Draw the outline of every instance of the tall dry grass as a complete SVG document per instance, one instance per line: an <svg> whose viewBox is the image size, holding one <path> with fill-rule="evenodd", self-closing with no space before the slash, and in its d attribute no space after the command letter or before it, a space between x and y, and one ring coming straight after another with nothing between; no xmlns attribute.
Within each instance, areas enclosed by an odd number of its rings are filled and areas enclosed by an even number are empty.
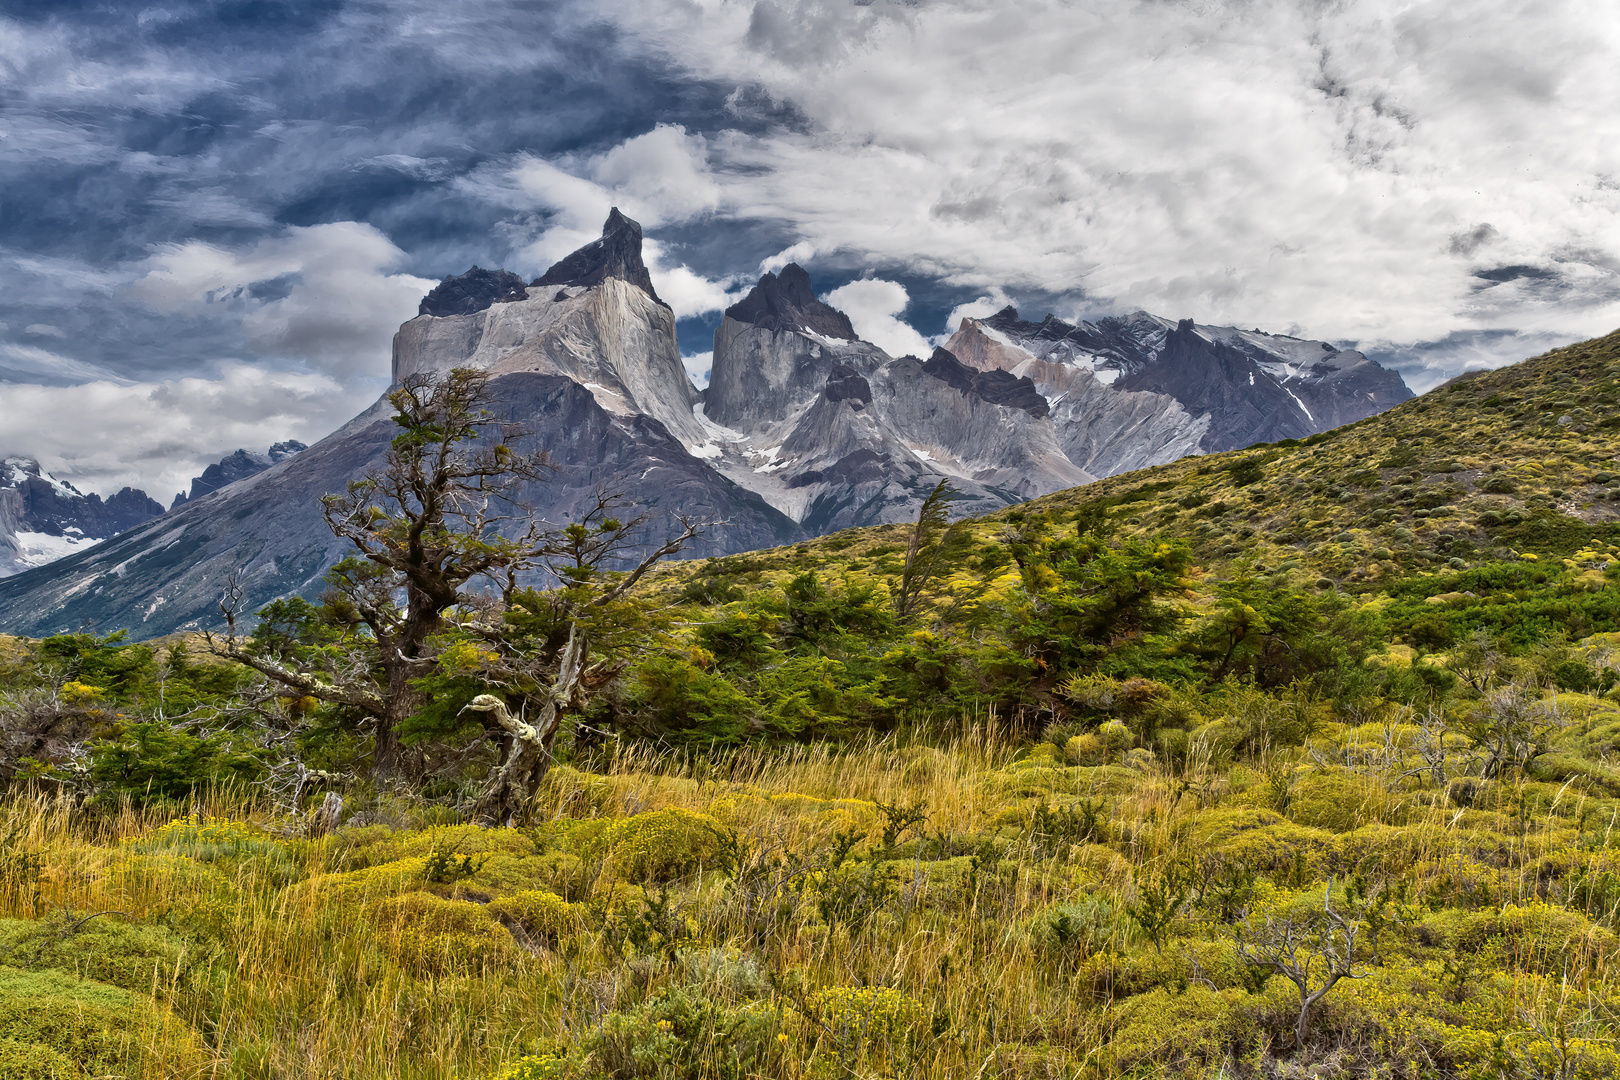
<svg viewBox="0 0 1620 1080"><path fill-rule="evenodd" d="M1107 1074L1120 980L1186 985L1188 956L1207 963L1226 931L1186 911L1165 949L1123 915L1142 887L1181 861L1194 865L1210 853L1209 824L1225 811L1263 812L1268 775L1310 766L1304 750L1231 765L1195 755L1180 767L1074 769L983 726L935 747L888 735L843 748L808 746L700 757L628 747L609 752L591 773L558 770L542 814L615 817L673 808L713 815L740 838L744 864L725 875L712 867L671 885L667 896L686 930L669 952L628 956L609 931L611 875L595 875L577 932L551 947L511 951L493 966L427 973L400 963L387 935L410 932L378 924L370 907L309 883L346 865L358 833L295 841L258 833L241 856L200 861L184 848L149 847L167 822L134 808L87 817L65 799L23 795L0 804L0 836L39 859L38 881L6 880L0 891L0 918L45 921L67 912L168 930L187 951L169 967L154 963L145 991L201 1036L213 1056L210 1077L477 1079L549 1040L578 1044L608 1016L673 986L704 985L676 960L678 950L717 950L764 973L770 1007L801 1016L815 991L831 987L894 987L922 1011L905 1052L850 1044L816 1022L786 1027L781 1075L904 1075L926 1079ZM1366 810L1367 824L1333 841L1409 878L1414 894L1447 889L1445 904L1473 889L1495 906L1545 902L1547 862L1579 850L1592 800L1571 788L1503 784L1491 805L1460 809L1439 796L1356 772L1342 795ZM876 836L886 807L922 807L927 815L885 864L895 884L880 913L864 920L821 919L803 881L828 869L827 855L841 831ZM1096 896L1115 914L1084 955L1054 956L1041 923L1060 904ZM1109 843L1052 844L1028 826L1030 809L1104 799ZM239 793L219 792L198 804L197 817L267 825L265 808ZM763 928L738 879L748 875L762 898L791 900L789 915ZM1555 970L1559 961L1546 941L1524 941L1521 968ZM1607 1001L1609 974L1594 967L1586 984ZM1313 863L1302 871L1313 884L1344 870Z"/></svg>

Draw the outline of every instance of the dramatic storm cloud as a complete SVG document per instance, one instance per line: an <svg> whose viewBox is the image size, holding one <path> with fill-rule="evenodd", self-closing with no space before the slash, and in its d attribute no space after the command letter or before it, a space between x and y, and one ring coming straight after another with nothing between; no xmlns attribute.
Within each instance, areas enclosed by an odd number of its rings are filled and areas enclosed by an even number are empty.
<svg viewBox="0 0 1620 1080"><path fill-rule="evenodd" d="M891 351L921 352L957 318L1015 302L1028 314L1097 315L1134 309L1354 343L1400 366L1415 387L1620 326L1619 22L1604 3L1097 0L1083 5L1044 0L577 2L183 2L151 6L9 3L0 34L0 452L32 454L91 490L138 482L164 499L186 475L234 448L323 434L372 401L387 382L390 334L434 280L477 264L532 274L594 235L612 204L644 223L655 285L677 312L689 370L702 381L714 322L760 272L798 260L865 335Z"/></svg>

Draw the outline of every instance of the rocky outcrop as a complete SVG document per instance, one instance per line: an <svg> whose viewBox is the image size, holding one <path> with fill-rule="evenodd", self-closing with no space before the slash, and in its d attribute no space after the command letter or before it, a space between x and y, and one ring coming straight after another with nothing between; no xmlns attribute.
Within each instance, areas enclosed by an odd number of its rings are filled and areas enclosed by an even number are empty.
<svg viewBox="0 0 1620 1080"><path fill-rule="evenodd" d="M230 484L261 472L284 459L309 448L298 440L288 440L271 445L267 454L251 453L242 448L206 468L201 476L193 478L189 493L178 493L172 503L170 509L212 493Z"/></svg>
<svg viewBox="0 0 1620 1080"><path fill-rule="evenodd" d="M849 401L856 410L872 403L872 393L870 383L853 368L846 365L840 364L833 369L829 376L823 392L828 402Z"/></svg>
<svg viewBox="0 0 1620 1080"><path fill-rule="evenodd" d="M525 299L527 295L525 284L519 276L506 270L485 270L475 265L462 275L447 277L424 297L419 307L419 314L437 316L462 315L471 314L486 309L495 303L502 303Z"/></svg>
<svg viewBox="0 0 1620 1080"><path fill-rule="evenodd" d="M11 458L0 462L0 578L52 562L71 552L131 528L163 513L163 507L140 490L126 487L104 500L95 493L87 494L43 471L38 462L27 458Z"/></svg>
<svg viewBox="0 0 1620 1080"><path fill-rule="evenodd" d="M928 362L922 364L922 370L927 374L946 383L966 395L971 394L991 403L1019 409L1036 418L1047 417L1050 412L1049 403L1037 390L1032 380L1000 369L980 370L967 367L948 351L937 347Z"/></svg>
<svg viewBox="0 0 1620 1080"><path fill-rule="evenodd" d="M639 288L655 301L661 304L642 258L642 226L613 207L605 223L602 237L571 254L553 266L531 284L531 288L554 287L590 288L610 279L625 281Z"/></svg>
<svg viewBox="0 0 1620 1080"><path fill-rule="evenodd" d="M778 274L766 273L744 299L725 310L724 315L740 323L778 332L798 331L846 341L856 341L857 337L847 316L816 297L807 272L795 263L790 263Z"/></svg>

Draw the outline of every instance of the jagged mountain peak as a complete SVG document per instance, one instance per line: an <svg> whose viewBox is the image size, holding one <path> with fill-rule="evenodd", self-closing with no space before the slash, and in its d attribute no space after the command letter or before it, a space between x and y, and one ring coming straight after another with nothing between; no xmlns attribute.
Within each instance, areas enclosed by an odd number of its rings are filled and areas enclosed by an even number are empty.
<svg viewBox="0 0 1620 1080"><path fill-rule="evenodd" d="M831 339L854 341L857 337L847 316L816 297L807 272L796 263L789 263L779 274L765 273L744 299L726 309L725 315L737 321L773 331L809 331Z"/></svg>
<svg viewBox="0 0 1620 1080"><path fill-rule="evenodd" d="M661 304L642 258L642 227L614 206L604 224L602 236L557 262L531 284L531 289L545 286L564 287L592 287L609 278L617 278L635 285Z"/></svg>
<svg viewBox="0 0 1620 1080"><path fill-rule="evenodd" d="M424 297L419 307L419 314L441 317L474 313L488 308L494 303L522 300L527 297L525 284L518 275L504 269L486 270L475 265L462 275L448 276Z"/></svg>
<svg viewBox="0 0 1620 1080"><path fill-rule="evenodd" d="M294 455L308 449L307 445L297 440L286 440L272 445L267 453L256 453L241 448L206 467L202 475L193 478L189 494L182 491L176 495L169 508L173 510L186 503L201 498L237 481L253 476Z"/></svg>

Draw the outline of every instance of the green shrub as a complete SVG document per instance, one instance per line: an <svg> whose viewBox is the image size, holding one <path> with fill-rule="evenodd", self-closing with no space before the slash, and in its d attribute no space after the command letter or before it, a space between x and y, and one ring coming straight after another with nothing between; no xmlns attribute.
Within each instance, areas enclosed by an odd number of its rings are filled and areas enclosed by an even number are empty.
<svg viewBox="0 0 1620 1080"><path fill-rule="evenodd" d="M0 920L0 955L10 964L27 964L30 968L60 970L81 978L133 991L149 990L154 983L188 990L205 967L208 954L169 929L132 922L126 916L61 910L42 921Z"/></svg>
<svg viewBox="0 0 1620 1080"><path fill-rule="evenodd" d="M0 1076L44 1080L77 1080L84 1075L78 1063L45 1045L20 1041L7 1037L0 1037Z"/></svg>
<svg viewBox="0 0 1620 1080"><path fill-rule="evenodd" d="M17 1070L0 1072L3 1077L49 1077L62 1058L73 1064L75 1071L58 1074L67 1077L128 1076L132 1077L187 1076L201 1074L210 1059L194 1034L184 1025L142 995L57 972L26 972L0 967L0 1062ZM23 1065L36 1066L46 1071L21 1072Z"/></svg>
<svg viewBox="0 0 1620 1080"><path fill-rule="evenodd" d="M722 849L722 838L727 830L711 815L683 809L668 809L648 812L613 821L601 833L595 844L610 869L626 880L639 883L672 881L714 864Z"/></svg>
<svg viewBox="0 0 1620 1080"><path fill-rule="evenodd" d="M373 908L373 917L380 930L379 943L383 950L413 973L424 976L481 972L513 962L519 953L510 934L483 905L463 900L448 900L422 891L384 900Z"/></svg>
<svg viewBox="0 0 1620 1080"><path fill-rule="evenodd" d="M1290 796L1288 815L1296 824L1338 832L1349 832L1367 823L1371 801L1378 796L1360 776L1343 770L1316 769L1301 774L1295 779Z"/></svg>
<svg viewBox="0 0 1620 1080"><path fill-rule="evenodd" d="M518 926L532 941L553 944L578 931L580 924L580 910L553 893L535 890L530 890L494 900L487 907L488 913L497 920Z"/></svg>
<svg viewBox="0 0 1620 1080"><path fill-rule="evenodd" d="M1161 988L1127 999L1119 1008L1116 1031L1108 1046L1117 1069L1123 1073L1149 1064L1166 1067L1174 1076L1203 1065L1222 1061L1231 1050L1244 1048L1253 1038L1254 1030L1243 1009L1245 994L1237 989L1215 990L1195 983L1179 994Z"/></svg>

